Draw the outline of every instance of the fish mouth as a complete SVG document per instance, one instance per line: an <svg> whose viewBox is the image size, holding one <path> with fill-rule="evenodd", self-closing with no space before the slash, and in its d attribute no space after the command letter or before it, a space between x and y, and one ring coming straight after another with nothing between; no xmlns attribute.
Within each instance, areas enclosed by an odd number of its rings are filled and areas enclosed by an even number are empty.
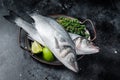
<svg viewBox="0 0 120 80"><path fill-rule="evenodd" d="M96 46L92 47L94 48L94 53L98 53L100 50L100 48Z"/></svg>
<svg viewBox="0 0 120 80"><path fill-rule="evenodd" d="M91 47L92 48L93 48L95 53L98 53L100 49L99 47L94 45L95 44L91 42L90 44L92 44Z"/></svg>

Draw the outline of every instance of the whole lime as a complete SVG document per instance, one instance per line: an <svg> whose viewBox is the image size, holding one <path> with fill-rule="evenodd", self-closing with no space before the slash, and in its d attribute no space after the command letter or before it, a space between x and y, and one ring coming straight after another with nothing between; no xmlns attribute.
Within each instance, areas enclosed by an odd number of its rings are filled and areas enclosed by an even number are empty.
<svg viewBox="0 0 120 80"><path fill-rule="evenodd" d="M51 51L46 47L44 47L43 50L43 56L44 60L45 60L49 62L54 61L54 57Z"/></svg>
<svg viewBox="0 0 120 80"><path fill-rule="evenodd" d="M37 54L41 52L42 52L42 46L36 41L35 40L32 44L31 51L32 49L33 54Z"/></svg>

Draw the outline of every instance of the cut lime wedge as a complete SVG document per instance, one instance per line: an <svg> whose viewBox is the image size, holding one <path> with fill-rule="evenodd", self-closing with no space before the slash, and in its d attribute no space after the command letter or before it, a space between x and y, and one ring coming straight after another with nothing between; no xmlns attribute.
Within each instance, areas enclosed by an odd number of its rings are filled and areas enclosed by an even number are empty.
<svg viewBox="0 0 120 80"><path fill-rule="evenodd" d="M34 54L38 54L38 53L42 52L42 46L36 41L35 40L32 44L32 45L31 49Z"/></svg>

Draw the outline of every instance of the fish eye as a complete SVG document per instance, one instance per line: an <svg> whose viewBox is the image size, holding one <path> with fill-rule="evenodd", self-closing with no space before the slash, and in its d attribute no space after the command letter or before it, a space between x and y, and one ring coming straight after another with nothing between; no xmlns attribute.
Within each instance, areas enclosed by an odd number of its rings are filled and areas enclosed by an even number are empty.
<svg viewBox="0 0 120 80"><path fill-rule="evenodd" d="M88 46L90 48L93 46Z"/></svg>

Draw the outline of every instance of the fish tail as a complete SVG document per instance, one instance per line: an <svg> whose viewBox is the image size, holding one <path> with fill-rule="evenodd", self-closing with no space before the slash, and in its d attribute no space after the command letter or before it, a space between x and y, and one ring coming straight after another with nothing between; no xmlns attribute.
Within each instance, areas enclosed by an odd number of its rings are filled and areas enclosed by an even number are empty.
<svg viewBox="0 0 120 80"><path fill-rule="evenodd" d="M13 23L18 26L22 28L24 30L29 34L32 36L37 36L34 34L37 34L36 30L33 25L28 22L25 20L20 16L14 12L10 10L9 13L9 15L4 16L4 18L11 22L12 23Z"/></svg>
<svg viewBox="0 0 120 80"><path fill-rule="evenodd" d="M30 24L34 23L34 21L32 17L31 17L26 13L22 11L21 13L20 11L18 16L18 12L15 12L11 10L7 10L9 11L9 15L2 16L4 17L4 18L13 23L15 23L15 21L17 18L21 18L20 19L25 21L29 23Z"/></svg>
<svg viewBox="0 0 120 80"><path fill-rule="evenodd" d="M27 32L30 33L30 31L33 31L32 27L33 28L32 26L34 25L31 24L22 17L20 16L16 13L11 10L9 10L9 15L2 16L4 17L4 18L12 23L13 23L22 28Z"/></svg>
<svg viewBox="0 0 120 80"><path fill-rule="evenodd" d="M10 10L9 13L9 15L2 16L5 18L5 19L15 24L16 24L15 21L18 17L19 18L21 17L14 12Z"/></svg>

